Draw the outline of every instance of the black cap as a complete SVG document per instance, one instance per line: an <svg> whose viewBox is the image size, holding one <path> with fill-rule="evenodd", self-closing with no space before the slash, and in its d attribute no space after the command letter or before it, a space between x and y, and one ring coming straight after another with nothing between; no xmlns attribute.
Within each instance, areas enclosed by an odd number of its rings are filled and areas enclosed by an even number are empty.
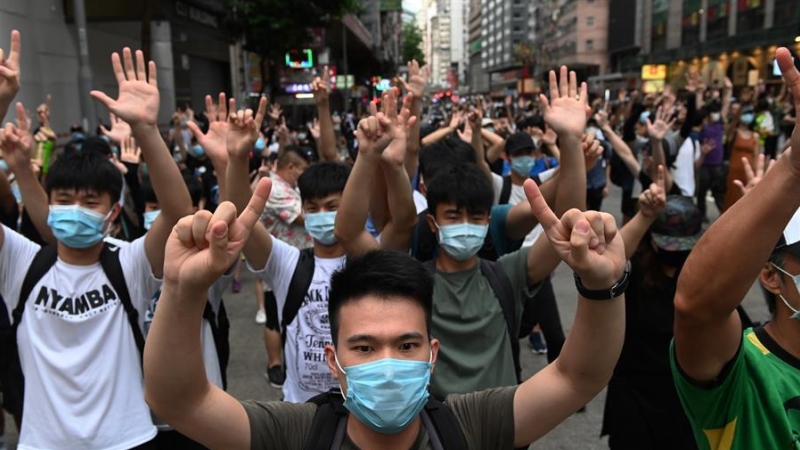
<svg viewBox="0 0 800 450"><path fill-rule="evenodd" d="M534 150L535 146L532 137L528 134L524 132L516 132L507 138L505 145L505 151L510 156L514 156L525 150Z"/></svg>

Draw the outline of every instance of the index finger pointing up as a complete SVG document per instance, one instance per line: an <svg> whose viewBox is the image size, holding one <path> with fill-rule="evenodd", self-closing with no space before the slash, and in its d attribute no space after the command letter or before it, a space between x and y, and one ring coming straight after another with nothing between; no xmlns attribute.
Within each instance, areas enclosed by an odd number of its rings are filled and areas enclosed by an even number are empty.
<svg viewBox="0 0 800 450"><path fill-rule="evenodd" d="M243 226L248 230L251 230L259 219L268 201L271 189L271 180L268 178L262 178L259 182L248 204L245 209L238 217L237 222Z"/></svg>
<svg viewBox="0 0 800 450"><path fill-rule="evenodd" d="M560 220L550 208L547 204L535 182L529 179L524 182L524 190L531 207L531 211L546 231L560 224Z"/></svg>

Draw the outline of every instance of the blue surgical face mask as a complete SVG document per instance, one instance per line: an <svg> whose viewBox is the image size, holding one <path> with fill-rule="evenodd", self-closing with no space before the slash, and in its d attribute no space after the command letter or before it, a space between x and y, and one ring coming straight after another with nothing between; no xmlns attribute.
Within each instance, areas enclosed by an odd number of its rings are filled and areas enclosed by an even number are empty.
<svg viewBox="0 0 800 450"><path fill-rule="evenodd" d="M746 114L742 114L741 119L740 117L741 122L747 125L748 125L752 124L755 118L754 114L752 113L744 113Z"/></svg>
<svg viewBox="0 0 800 450"><path fill-rule="evenodd" d="M511 170L515 172L518 175L524 177L529 177L532 170L536 163L536 159L531 156L520 156L511 158Z"/></svg>
<svg viewBox="0 0 800 450"><path fill-rule="evenodd" d="M387 358L342 369L336 356L337 367L345 374L347 382L347 394L342 394L345 400L344 405L358 420L374 431L384 434L395 434L405 429L419 414L425 405L430 395L428 389L430 382L432 363L432 353L428 362Z"/></svg>
<svg viewBox="0 0 800 450"><path fill-rule="evenodd" d="M464 261L472 257L480 250L484 243L489 228L488 224L484 225L479 225L466 222L462 223L440 226L436 224L439 229L439 245L452 257L458 261Z"/></svg>
<svg viewBox="0 0 800 450"><path fill-rule="evenodd" d="M0 170L1 170L8 173L9 169L7 162L4 160L0 160Z"/></svg>
<svg viewBox="0 0 800 450"><path fill-rule="evenodd" d="M254 148L254 152L257 153L261 153L266 147L266 142L263 138L259 137L256 141Z"/></svg>
<svg viewBox="0 0 800 450"><path fill-rule="evenodd" d="M56 239L71 248L88 248L100 242L105 236L106 222L113 210L106 215L75 205L51 205L47 221Z"/></svg>
<svg viewBox="0 0 800 450"><path fill-rule="evenodd" d="M800 275L793 275L789 273L785 270L775 264L772 264L773 267L784 274L792 278L799 293L800 293ZM778 296L783 302L788 309L794 313L789 317L795 320L800 321L800 311L799 311L790 305L783 295L778 294Z"/></svg>
<svg viewBox="0 0 800 450"><path fill-rule="evenodd" d="M144 222L143 227L144 225L145 230L150 230L154 222L161 212L160 210L155 210L153 211L145 212L143 216Z"/></svg>
<svg viewBox="0 0 800 450"><path fill-rule="evenodd" d="M336 211L331 211L329 212L310 213L305 215L305 228L312 237L322 245L329 246L336 244L337 240L334 234L334 228L336 216Z"/></svg>
<svg viewBox="0 0 800 450"><path fill-rule="evenodd" d="M194 145L192 148L193 155L199 157L204 155L204 150L202 146L198 145Z"/></svg>

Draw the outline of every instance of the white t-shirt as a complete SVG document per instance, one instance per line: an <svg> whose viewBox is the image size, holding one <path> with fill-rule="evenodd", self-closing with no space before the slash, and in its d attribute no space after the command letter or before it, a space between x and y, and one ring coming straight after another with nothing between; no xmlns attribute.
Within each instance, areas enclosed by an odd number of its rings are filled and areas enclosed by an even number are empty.
<svg viewBox="0 0 800 450"><path fill-rule="evenodd" d="M287 326L284 353L286 372L286 378L283 388L283 401L301 403L338 385L331 375L326 362L324 351L325 345L331 344L330 325L328 317L328 296L331 275L345 266L346 256L327 259L315 257L315 269L310 287L295 319ZM266 266L260 270L249 269L257 276L273 288L277 303L279 323L283 321L283 311L290 282L299 260L300 250L285 243L278 239L273 238L272 252Z"/></svg>
<svg viewBox="0 0 800 450"><path fill-rule="evenodd" d="M60 259L31 290L17 334L21 366L25 377L24 417L18 449L25 450L71 448L94 450L117 450L128 449L152 440L156 434L144 396L144 387L140 357L127 316L119 298L98 262L88 266L69 265ZM32 261L40 246L4 226L4 243L0 252L0 290L10 315L18 303L22 283ZM119 258L132 303L138 311L142 327L149 300L159 287L159 281L153 277L144 247L144 237L130 243L106 239L119 247Z"/></svg>
<svg viewBox="0 0 800 450"><path fill-rule="evenodd" d="M419 191L415 190L413 192L413 199L415 206L417 216L423 211L427 210L428 206L427 200L424 195L422 195Z"/></svg>
<svg viewBox="0 0 800 450"><path fill-rule="evenodd" d="M492 173L492 180L494 196L493 204L499 204L503 186L503 177L493 172Z"/></svg>
<svg viewBox="0 0 800 450"><path fill-rule="evenodd" d="M686 138L680 148L675 163L675 168L671 170L675 184L680 188L682 195L692 197L695 195L695 161L701 157L701 152L699 142L690 138Z"/></svg>

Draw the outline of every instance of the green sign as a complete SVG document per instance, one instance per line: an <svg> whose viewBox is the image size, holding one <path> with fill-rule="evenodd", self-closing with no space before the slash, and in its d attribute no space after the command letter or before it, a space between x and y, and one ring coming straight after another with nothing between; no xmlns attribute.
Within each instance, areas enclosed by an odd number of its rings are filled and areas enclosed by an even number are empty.
<svg viewBox="0 0 800 450"><path fill-rule="evenodd" d="M380 11L402 11L402 0L380 0Z"/></svg>

